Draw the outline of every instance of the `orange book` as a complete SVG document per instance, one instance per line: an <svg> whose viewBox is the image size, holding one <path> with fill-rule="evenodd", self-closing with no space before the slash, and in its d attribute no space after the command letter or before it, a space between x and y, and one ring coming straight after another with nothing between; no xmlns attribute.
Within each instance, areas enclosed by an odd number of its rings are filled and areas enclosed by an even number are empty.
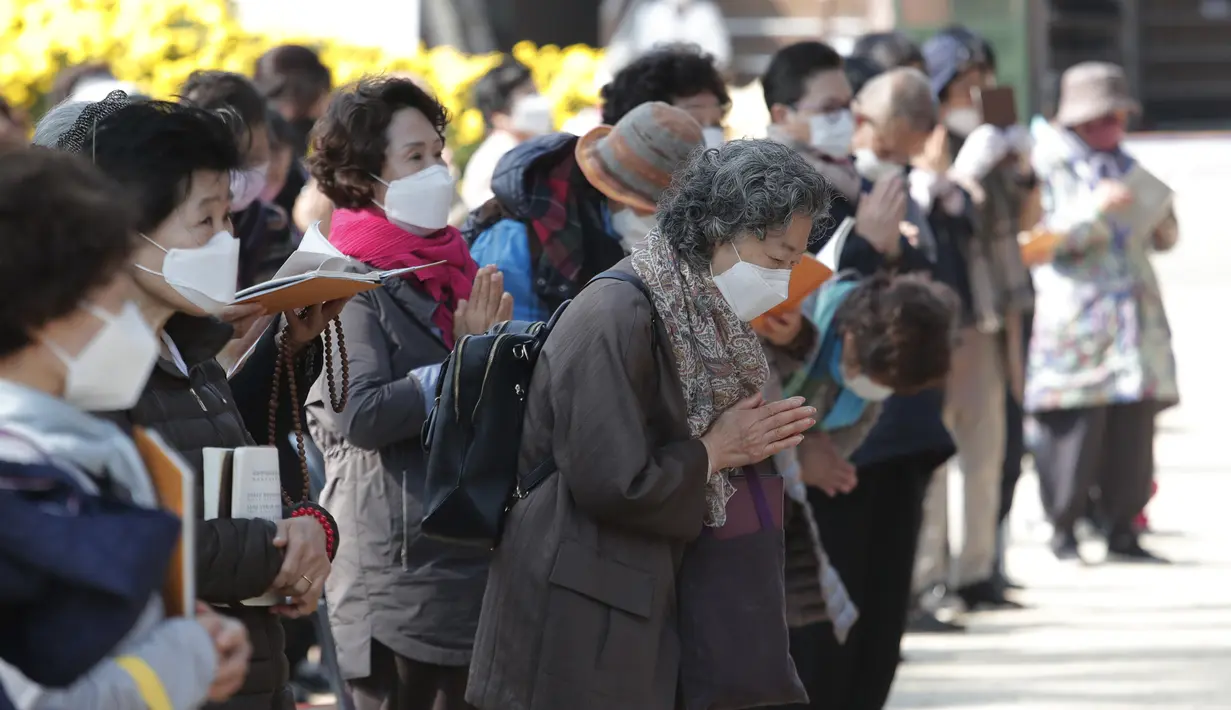
<svg viewBox="0 0 1231 710"><path fill-rule="evenodd" d="M798 310L804 300L832 276L833 272L830 268L811 255L805 254L799 264L792 269L788 297L786 301L772 309L766 314L752 321L753 328L759 332L764 328L767 316L778 316Z"/></svg>
<svg viewBox="0 0 1231 710"><path fill-rule="evenodd" d="M1045 229L1037 228L1029 232L1025 233L1019 237L1019 243L1022 262L1025 266L1030 267L1050 262L1061 240L1060 236Z"/></svg>
<svg viewBox="0 0 1231 710"><path fill-rule="evenodd" d="M153 431L137 427L133 431L133 439L164 509L180 517L181 521L180 538L169 565L163 595L168 617L193 617L195 612L195 549L196 489L194 474L188 464Z"/></svg>
<svg viewBox="0 0 1231 710"><path fill-rule="evenodd" d="M313 225L304 236L297 250L291 254L271 280L239 291L234 302L240 304L260 303L270 314L313 306L327 301L350 297L381 287L383 279L414 272L420 269L441 265L443 261L425 265L381 271L362 271L363 265L337 250L320 231L319 223Z"/></svg>

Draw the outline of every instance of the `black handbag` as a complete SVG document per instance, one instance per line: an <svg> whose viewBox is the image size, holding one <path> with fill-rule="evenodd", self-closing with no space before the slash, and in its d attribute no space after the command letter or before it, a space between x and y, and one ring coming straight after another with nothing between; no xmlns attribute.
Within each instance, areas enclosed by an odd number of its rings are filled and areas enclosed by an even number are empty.
<svg viewBox="0 0 1231 710"><path fill-rule="evenodd" d="M425 536L450 542L494 548L498 546L506 514L512 503L526 495L556 471L554 460L549 457L519 481L518 467L527 394L540 351L569 302L559 306L548 323L505 322L478 336L463 336L445 361L437 386L435 403L424 424L421 438L427 453L427 473L423 499L426 512L420 527ZM633 283L649 298L648 290L635 275L609 270L590 280L615 279Z"/></svg>
<svg viewBox="0 0 1231 710"><path fill-rule="evenodd" d="M498 324L485 334L462 336L443 364L433 407L423 426L422 440L428 454L424 504L427 512L420 527L424 535L437 539L494 548L499 539L505 510L516 486L518 461L526 400L533 371L543 344L562 311L563 305L547 324L512 321Z"/></svg>

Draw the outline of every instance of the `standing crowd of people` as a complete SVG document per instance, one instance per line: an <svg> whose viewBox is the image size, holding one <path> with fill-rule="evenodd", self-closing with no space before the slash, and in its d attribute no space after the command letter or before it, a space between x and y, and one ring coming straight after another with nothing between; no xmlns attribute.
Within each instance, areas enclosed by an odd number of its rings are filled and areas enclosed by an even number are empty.
<svg viewBox="0 0 1231 710"><path fill-rule="evenodd" d="M1122 145L1137 104L1119 67L1089 62L1066 71L1054 115L1030 128L991 121L981 98L997 86L995 52L982 37L954 26L917 45L895 32L862 37L848 58L819 41L779 49L760 80L770 121L764 140L727 136L728 86L713 58L692 45L658 45L629 61L602 91L602 124L580 135L558 131L528 68L507 57L473 87L489 133L459 176L445 140L450 114L414 76L372 76L340 89L311 49L284 45L263 56L251 75L196 71L173 102L151 100L95 64L66 73L30 144L0 132L0 281L10 286L0 310L0 584L0 710L289 709L312 682L303 659L317 642L340 681L338 706L356 710L697 710L710 707L882 709L890 695L904 633L962 631L947 612L1013 608L1015 583L1004 575L1004 527L1029 437L1058 560L1078 559L1080 521L1091 520L1115 560L1163 562L1141 545L1138 517L1152 492L1154 418L1178 399L1169 330L1149 255L1177 243L1174 216L1146 231L1124 222L1134 161ZM552 323L523 400L519 483L495 550L428 535L426 430L452 353L507 320ZM284 512L280 521L170 514L156 487L152 440L200 486L207 449L277 446ZM265 282L306 241L326 243L358 273L392 272L377 289L279 314L235 302L238 289ZM165 579L175 554L193 559L197 607L176 610ZM791 283L825 246L831 277L801 301ZM962 481L961 546L949 539L949 480ZM1023 260L1022 241L1044 232L1053 242L1044 259ZM272 592L274 607L243 603Z"/></svg>

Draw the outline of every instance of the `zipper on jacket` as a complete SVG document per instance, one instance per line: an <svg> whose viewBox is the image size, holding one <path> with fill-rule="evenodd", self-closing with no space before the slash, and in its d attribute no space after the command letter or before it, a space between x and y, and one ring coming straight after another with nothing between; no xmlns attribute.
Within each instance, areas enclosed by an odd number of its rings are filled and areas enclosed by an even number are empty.
<svg viewBox="0 0 1231 710"><path fill-rule="evenodd" d="M455 414L455 420L460 420L460 374L464 347L470 336L467 335L457 342L455 350L455 361L453 371L453 390Z"/></svg>
<svg viewBox="0 0 1231 710"><path fill-rule="evenodd" d="M204 402L193 386L189 386L189 390L200 407L203 412L209 412Z"/></svg>
<svg viewBox="0 0 1231 710"><path fill-rule="evenodd" d="M472 416L472 422L477 413L482 401L483 395L484 394L489 373L499 349L501 342L508 337L508 333L497 336L497 337L489 353L487 360L479 394Z"/></svg>

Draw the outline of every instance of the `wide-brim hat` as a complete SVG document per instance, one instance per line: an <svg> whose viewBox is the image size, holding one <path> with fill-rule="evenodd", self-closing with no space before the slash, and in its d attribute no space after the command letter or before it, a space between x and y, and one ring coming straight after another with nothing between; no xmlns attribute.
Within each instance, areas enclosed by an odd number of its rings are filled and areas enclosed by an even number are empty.
<svg viewBox="0 0 1231 710"><path fill-rule="evenodd" d="M577 163L590 184L609 198L643 212L654 212L661 193L670 185L672 174L704 141L701 127L687 112L661 102L649 102L636 107L613 125L601 125L590 130L578 140L575 151Z"/></svg>
<svg viewBox="0 0 1231 710"><path fill-rule="evenodd" d="M1128 81L1123 69L1115 64L1100 62L1086 62L1075 65L1064 72L1061 81L1060 94L1055 122L1066 127L1073 127L1123 110L1134 114L1140 112L1141 106L1131 95Z"/></svg>

